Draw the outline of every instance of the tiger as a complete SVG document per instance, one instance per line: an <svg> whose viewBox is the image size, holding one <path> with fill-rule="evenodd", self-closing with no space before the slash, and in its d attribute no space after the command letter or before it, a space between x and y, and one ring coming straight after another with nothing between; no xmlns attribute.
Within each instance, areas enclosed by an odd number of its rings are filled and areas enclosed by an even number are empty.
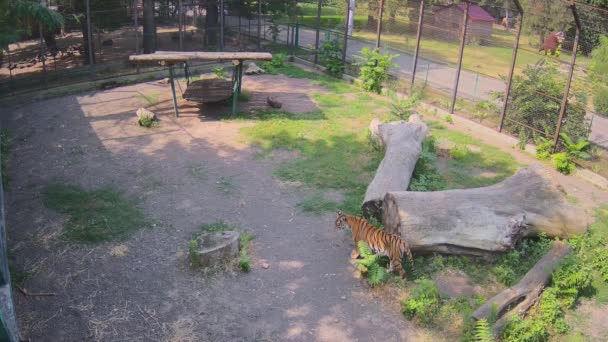
<svg viewBox="0 0 608 342"><path fill-rule="evenodd" d="M338 210L335 225L336 230L346 229L347 227L351 229L355 246L351 256L354 260L359 257L358 242L363 241L367 243L374 253L383 256L388 256L390 261L388 272L392 272L396 268L402 278L405 278L405 273L402 266L402 257L405 252L409 262L413 268L413 258L407 241L396 235L387 233L373 226L365 218L347 215Z"/></svg>

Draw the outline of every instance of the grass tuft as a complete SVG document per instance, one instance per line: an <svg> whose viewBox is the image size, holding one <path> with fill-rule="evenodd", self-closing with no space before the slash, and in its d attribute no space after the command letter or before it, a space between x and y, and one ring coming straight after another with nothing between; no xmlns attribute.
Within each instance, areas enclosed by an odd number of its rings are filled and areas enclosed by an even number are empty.
<svg viewBox="0 0 608 342"><path fill-rule="evenodd" d="M47 186L42 193L45 206L68 215L63 235L70 240L86 243L96 243L123 239L142 227L146 227L149 223L142 211L137 207L133 201L126 199L118 192L108 187L89 191L74 185L51 184Z"/></svg>

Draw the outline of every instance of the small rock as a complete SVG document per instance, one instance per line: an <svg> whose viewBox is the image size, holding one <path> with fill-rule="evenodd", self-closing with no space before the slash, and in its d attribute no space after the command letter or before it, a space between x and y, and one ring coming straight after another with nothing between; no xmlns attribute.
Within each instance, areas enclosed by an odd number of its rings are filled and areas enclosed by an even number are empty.
<svg viewBox="0 0 608 342"><path fill-rule="evenodd" d="M158 81L157 83L160 84L168 84L170 83L170 79L169 78L165 78L163 79Z"/></svg>
<svg viewBox="0 0 608 342"><path fill-rule="evenodd" d="M267 269L269 268L269 264L265 262L263 263L262 264L262 268Z"/></svg>
<svg viewBox="0 0 608 342"><path fill-rule="evenodd" d="M276 109L280 109L282 107L282 103L272 97L268 96L267 98L267 102L269 106Z"/></svg>
<svg viewBox="0 0 608 342"><path fill-rule="evenodd" d="M245 71L245 74L248 75L253 75L260 74L264 73L264 70L259 67L254 63L252 63L254 62L250 63Z"/></svg>
<svg viewBox="0 0 608 342"><path fill-rule="evenodd" d="M156 115L152 112L144 108L139 108L136 112L136 114L139 120L146 119L152 120L152 121L156 120Z"/></svg>
<svg viewBox="0 0 608 342"><path fill-rule="evenodd" d="M342 301L343 300L346 300L346 296L341 296Z"/></svg>

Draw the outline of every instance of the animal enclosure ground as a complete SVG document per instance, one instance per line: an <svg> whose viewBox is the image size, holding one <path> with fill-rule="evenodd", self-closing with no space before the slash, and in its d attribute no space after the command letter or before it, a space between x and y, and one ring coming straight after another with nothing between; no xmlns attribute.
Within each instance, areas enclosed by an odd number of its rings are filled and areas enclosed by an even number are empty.
<svg viewBox="0 0 608 342"><path fill-rule="evenodd" d="M353 242L349 236L333 231L334 208L357 214L365 189L383 155L367 141L367 126L372 118L390 119L388 98L364 93L352 85L288 65L278 71L283 74L245 77L243 86L250 99L241 103L241 112L231 117L229 105L199 107L180 100L180 119L174 118L168 85L151 82L76 96L68 96L10 108L2 119L11 136L10 183L7 192L7 224L12 266L21 286L31 292L53 292L57 296L34 298L16 294L16 305L23 335L37 341L127 340L198 341L376 341L429 340L428 333L402 318L398 301L386 293L396 288L375 290L356 278L356 268L348 261ZM69 217L45 206L43 192L51 184L78 186L92 193L111 186L143 212L145 229L133 230L128 239L84 245L62 239L62 233L69 224ZM442 179L440 188L461 188L491 184L502 180L527 161L483 142L485 137L473 139L459 120L451 126L432 114L424 114L436 140L436 171ZM250 273L230 272L205 275L189 267L188 242L203 224L222 221L254 234L249 247ZM138 126L134 111L142 105L159 115L159 126L149 129ZM285 104L280 111L266 109L266 96L272 96ZM462 271L441 276L462 280ZM408 292L400 282L395 290ZM500 289L482 290L486 296Z"/></svg>

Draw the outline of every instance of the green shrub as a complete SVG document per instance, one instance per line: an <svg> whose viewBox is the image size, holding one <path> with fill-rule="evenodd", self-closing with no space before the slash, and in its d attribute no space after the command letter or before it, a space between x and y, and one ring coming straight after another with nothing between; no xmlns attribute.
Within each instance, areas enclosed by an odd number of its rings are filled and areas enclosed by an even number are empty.
<svg viewBox="0 0 608 342"><path fill-rule="evenodd" d="M354 57L361 61L354 64L360 67L360 78L362 82L362 86L364 90L380 94L382 90L384 82L388 79L388 73L390 68L395 65L392 60L399 55L389 55L380 53L378 49L372 49L365 47L360 52L362 56L356 56Z"/></svg>
<svg viewBox="0 0 608 342"><path fill-rule="evenodd" d="M380 284L388 279L388 274L385 269L380 263L380 256L374 254L370 247L363 241L359 241L357 246L359 253L362 258L357 260L357 264L359 265L359 269L364 276L366 276L371 286L375 286Z"/></svg>
<svg viewBox="0 0 608 342"><path fill-rule="evenodd" d="M532 130L517 123L518 122L530 127L547 132L554 132L558 120L563 92L565 86L564 79L557 67L557 62L542 59L539 63L527 66L523 73L514 77L508 104L508 116L510 120L505 121L505 129L514 134L532 136ZM561 130L575 139L587 136L588 125L585 119L585 109L579 106L569 106L566 114L568 119L564 124ZM496 92L494 96L504 100L504 92Z"/></svg>
<svg viewBox="0 0 608 342"><path fill-rule="evenodd" d="M138 119L138 124L143 127L148 128L153 128L159 126L158 121L150 117L146 116L142 116L142 117Z"/></svg>
<svg viewBox="0 0 608 342"><path fill-rule="evenodd" d="M572 158L585 159L590 159L591 155L586 152L590 147L590 143L586 140L582 138L579 138L576 143L565 133L560 133L561 142L565 146L565 150Z"/></svg>
<svg viewBox="0 0 608 342"><path fill-rule="evenodd" d="M576 167L573 161L571 156L566 152L561 152L552 155L553 165L558 172L565 174L569 174L574 171Z"/></svg>
<svg viewBox="0 0 608 342"><path fill-rule="evenodd" d="M469 150L466 145L461 145L459 144L450 149L450 158L454 160L460 160L464 159L468 156L470 151Z"/></svg>
<svg viewBox="0 0 608 342"><path fill-rule="evenodd" d="M421 153L414 170L409 186L409 190L414 191L431 191L444 190L446 183L439 171L437 164L437 154L436 141L433 136L428 136L423 140Z"/></svg>
<svg viewBox="0 0 608 342"><path fill-rule="evenodd" d="M608 87L604 86L598 86L594 94L593 101L594 107L596 112L599 114L603 115L608 116Z"/></svg>
<svg viewBox="0 0 608 342"><path fill-rule="evenodd" d="M335 77L339 77L343 74L344 70L344 64L342 60L342 48L338 40L334 39L335 40L326 40L320 48L319 53L321 63L326 67L327 73Z"/></svg>
<svg viewBox="0 0 608 342"><path fill-rule="evenodd" d="M445 121L450 124L454 124L454 121L452 115L446 115L444 118Z"/></svg>
<svg viewBox="0 0 608 342"><path fill-rule="evenodd" d="M539 159L543 160L547 160L551 158L551 155L553 147L553 142L551 139L545 138L541 136L538 136L535 141L536 145L536 157Z"/></svg>
<svg viewBox="0 0 608 342"><path fill-rule="evenodd" d="M226 78L226 73L224 68L222 67L214 67L212 70L212 71L218 78L222 79Z"/></svg>
<svg viewBox="0 0 608 342"><path fill-rule="evenodd" d="M276 53L275 55L274 53L271 61L264 62L261 67L268 73L276 73L276 69L278 69L284 66L285 65L285 61L287 56L283 53Z"/></svg>
<svg viewBox="0 0 608 342"><path fill-rule="evenodd" d="M414 110L419 103L422 99L423 95L423 90L415 90L406 98L399 97L399 96L393 92L389 93L392 101L391 106L391 114L401 120L408 120L410 116L414 113Z"/></svg>
<svg viewBox="0 0 608 342"><path fill-rule="evenodd" d="M416 285L409 297L402 304L402 310L408 319L417 318L422 324L430 324L437 313L439 311L441 299L439 290L435 283L431 280L425 279L419 279L415 281Z"/></svg>
<svg viewBox="0 0 608 342"><path fill-rule="evenodd" d="M513 250L498 257L495 265L492 270L498 281L508 286L515 284L524 274L530 270L537 261L541 259L544 254L549 250L552 241L542 235L539 239L526 239L520 242Z"/></svg>

